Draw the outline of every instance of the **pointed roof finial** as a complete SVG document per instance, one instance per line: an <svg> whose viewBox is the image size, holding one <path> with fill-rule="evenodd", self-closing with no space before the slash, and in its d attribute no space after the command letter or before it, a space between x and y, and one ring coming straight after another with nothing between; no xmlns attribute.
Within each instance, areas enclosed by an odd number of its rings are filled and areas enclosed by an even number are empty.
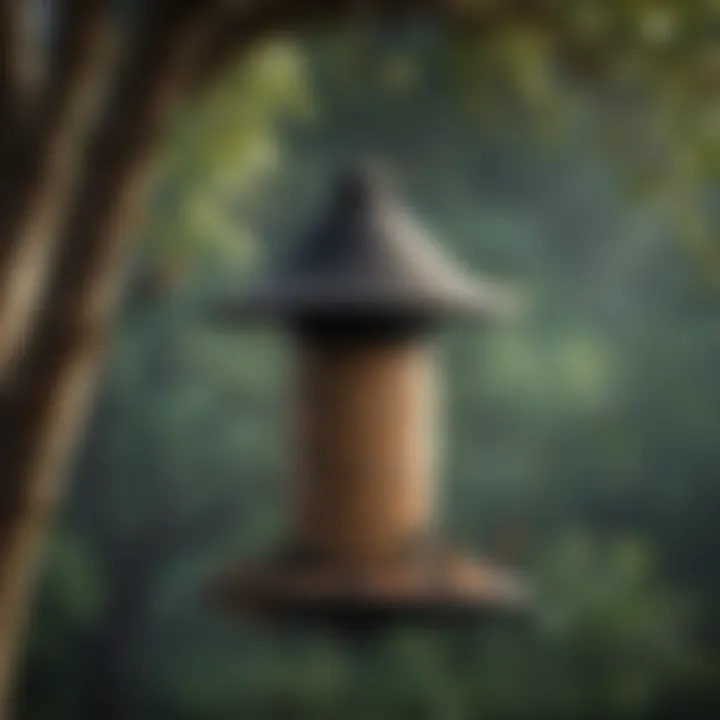
<svg viewBox="0 0 720 720"><path fill-rule="evenodd" d="M349 313L371 317L386 315L433 318L457 315L492 316L502 307L499 298L489 284L473 278L443 253L427 232L397 202L387 170L376 161L355 162L340 175L329 210L302 243L263 278L234 301L226 305L223 314L230 319L240 319L250 316L309 317L330 315L337 318Z"/></svg>

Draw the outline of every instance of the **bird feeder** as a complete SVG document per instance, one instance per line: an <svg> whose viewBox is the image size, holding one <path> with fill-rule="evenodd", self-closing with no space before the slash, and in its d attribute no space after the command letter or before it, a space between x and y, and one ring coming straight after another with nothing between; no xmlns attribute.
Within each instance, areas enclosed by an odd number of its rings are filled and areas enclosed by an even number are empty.
<svg viewBox="0 0 720 720"><path fill-rule="evenodd" d="M471 559L446 546L438 535L436 517L437 368L432 348L432 332L442 321L459 316L486 318L498 312L497 298L487 285L475 281L461 269L452 265L394 200L385 179L376 169L356 168L341 178L328 215L304 241L268 274L220 307L221 321L238 324L261 319L277 321L293 338L292 469L290 474L291 520L287 545L272 557L223 577L214 589L224 605L236 613L335 620L342 622L476 615L517 607L522 601L521 587L511 573Z"/></svg>

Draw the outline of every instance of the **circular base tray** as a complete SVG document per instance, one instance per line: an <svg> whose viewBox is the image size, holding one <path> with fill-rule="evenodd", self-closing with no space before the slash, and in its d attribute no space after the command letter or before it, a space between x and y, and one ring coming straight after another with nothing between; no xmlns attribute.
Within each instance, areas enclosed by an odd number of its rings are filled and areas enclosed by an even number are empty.
<svg viewBox="0 0 720 720"><path fill-rule="evenodd" d="M349 567L327 562L301 562L287 557L224 576L211 589L213 598L231 615L328 623L333 625L367 627L407 621L450 621L522 614L528 605L526 590L518 578L506 571L456 555L437 554L387 563L378 563Z"/></svg>

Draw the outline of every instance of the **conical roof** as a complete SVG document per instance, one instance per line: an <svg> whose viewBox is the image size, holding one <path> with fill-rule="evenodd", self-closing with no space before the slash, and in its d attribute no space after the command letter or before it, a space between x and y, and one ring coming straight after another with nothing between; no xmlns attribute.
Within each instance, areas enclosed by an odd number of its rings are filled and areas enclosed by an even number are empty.
<svg viewBox="0 0 720 720"><path fill-rule="evenodd" d="M223 315L230 319L240 320L247 316L272 315L283 317L400 316L491 315L499 308L499 299L489 285L476 280L441 252L425 230L396 201L386 174L375 166L358 166L346 172L340 179L328 213L298 247L260 279L235 298L223 305Z"/></svg>

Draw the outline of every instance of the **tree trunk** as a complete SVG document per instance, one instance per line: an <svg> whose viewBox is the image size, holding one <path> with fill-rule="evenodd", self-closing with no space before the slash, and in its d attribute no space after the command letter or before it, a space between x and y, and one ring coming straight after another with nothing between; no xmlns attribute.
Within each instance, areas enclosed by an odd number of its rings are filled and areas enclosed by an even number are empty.
<svg viewBox="0 0 720 720"><path fill-rule="evenodd" d="M207 38L209 20L196 3L168 17L159 13L130 55L115 96L90 148L85 174L78 187L65 231L59 245L61 251L52 272L47 300L12 385L4 395L0 409L0 465L2 472L0 499L0 703L8 697L18 642L26 623L26 601L34 575L39 546L59 494L59 480L78 429L84 419L88 401L104 357L110 325L115 309L129 224L137 215L155 145L171 110L180 98L195 56Z"/></svg>
<svg viewBox="0 0 720 720"><path fill-rule="evenodd" d="M112 43L107 19L101 13L101 4L90 0L70 0L70 13L63 17L58 30L58 59L48 83L48 92L39 99L25 96L10 98L5 117L8 127L3 137L4 179L0 200L0 247L2 254L0 265L0 378L6 379L31 325L32 317L43 298L43 289L59 239L59 227L73 187L73 178L82 155L83 141L96 108L102 77L109 72Z"/></svg>

